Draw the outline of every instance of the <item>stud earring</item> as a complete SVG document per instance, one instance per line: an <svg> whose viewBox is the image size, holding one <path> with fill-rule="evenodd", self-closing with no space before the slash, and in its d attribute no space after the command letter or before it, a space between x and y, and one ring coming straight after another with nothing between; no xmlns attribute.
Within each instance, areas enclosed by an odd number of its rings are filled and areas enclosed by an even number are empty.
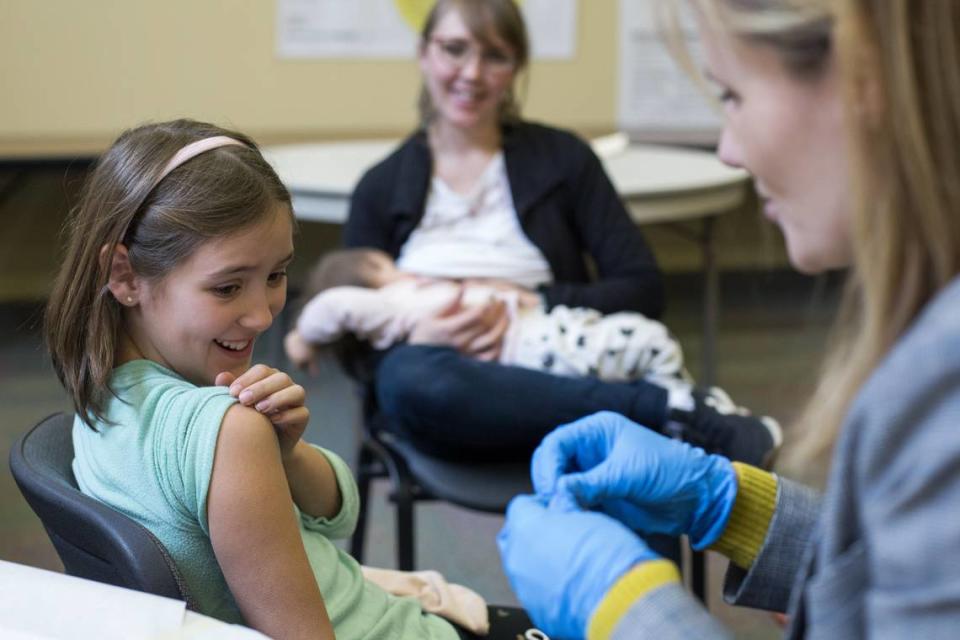
<svg viewBox="0 0 960 640"><path fill-rule="evenodd" d="M127 304L133 304L134 300L132 296L127 296L126 299Z"/></svg>

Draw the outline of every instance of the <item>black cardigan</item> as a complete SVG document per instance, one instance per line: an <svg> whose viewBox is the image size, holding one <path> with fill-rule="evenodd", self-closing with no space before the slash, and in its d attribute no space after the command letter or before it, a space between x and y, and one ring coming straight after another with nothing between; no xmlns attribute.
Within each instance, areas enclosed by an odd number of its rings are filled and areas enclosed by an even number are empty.
<svg viewBox="0 0 960 640"><path fill-rule="evenodd" d="M664 312L663 280L654 258L639 229L630 218L599 160L588 145L570 132L525 122L503 128L503 150L507 175L522 230L546 258L556 281L540 287L548 306L590 307L602 312L635 311L656 319ZM392 154L366 172L353 193L343 239L347 247L376 247L395 257L422 218L432 173L432 157L424 131L417 131ZM591 282L589 260L595 264L597 279Z"/></svg>

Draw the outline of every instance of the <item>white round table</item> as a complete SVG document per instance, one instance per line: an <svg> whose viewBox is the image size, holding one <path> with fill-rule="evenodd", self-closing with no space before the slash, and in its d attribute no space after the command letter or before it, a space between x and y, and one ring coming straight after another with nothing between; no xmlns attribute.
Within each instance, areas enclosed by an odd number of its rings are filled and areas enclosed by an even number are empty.
<svg viewBox="0 0 960 640"><path fill-rule="evenodd" d="M713 224L716 217L741 205L747 192L747 173L721 164L713 154L701 151L644 145L630 145L600 156L615 187L627 205L632 217L638 224L699 222L699 233L684 235L701 245L703 273L705 278L704 297L703 348L701 383L707 385L715 383L715 347L717 318L719 306L719 277L713 249ZM382 159L399 144L397 140L365 140L266 147L262 152L291 192L295 214L299 220L339 224L345 222L351 193L366 169Z"/></svg>

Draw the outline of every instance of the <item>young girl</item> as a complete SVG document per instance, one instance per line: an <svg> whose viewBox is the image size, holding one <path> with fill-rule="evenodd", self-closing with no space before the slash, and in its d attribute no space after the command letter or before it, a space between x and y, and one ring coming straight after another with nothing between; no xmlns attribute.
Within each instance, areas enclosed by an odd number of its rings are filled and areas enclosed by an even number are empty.
<svg viewBox="0 0 960 640"><path fill-rule="evenodd" d="M69 223L69 247L46 311L46 332L55 368L76 406L74 470L80 489L146 526L171 553L202 613L249 625L275 638L350 638L458 639L458 632L444 619L424 614L416 600L394 598L363 579L358 564L329 540L350 536L357 516L358 497L349 469L338 456L300 440L309 417L303 389L282 372L260 365L250 368L254 340L269 327L286 300L286 269L293 257L293 220L289 194L248 137L207 124L183 120L135 128L122 135L100 160Z"/></svg>

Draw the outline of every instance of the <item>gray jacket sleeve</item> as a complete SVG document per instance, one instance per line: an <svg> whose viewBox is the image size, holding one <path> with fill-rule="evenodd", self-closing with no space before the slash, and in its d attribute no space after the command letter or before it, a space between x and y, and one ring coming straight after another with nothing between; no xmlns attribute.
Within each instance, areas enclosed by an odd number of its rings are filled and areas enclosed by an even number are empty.
<svg viewBox="0 0 960 640"><path fill-rule="evenodd" d="M810 545L810 541L819 512L820 496L814 491L802 485L780 477L778 483L776 506L766 538L756 559L748 571L731 564L727 573L724 586L724 600L730 604L781 612L786 611L794 583L802 565L802 561Z"/></svg>
<svg viewBox="0 0 960 640"><path fill-rule="evenodd" d="M751 570L745 571L731 565L725 584L725 598L732 603L784 612L819 510L819 498L814 491L788 480L780 479L778 483L777 503L766 539ZM676 640L695 638L723 640L733 637L729 630L713 617L679 584L671 584L655 590L639 599L619 621L612 636L612 640L637 640L641 639Z"/></svg>
<svg viewBox="0 0 960 640"><path fill-rule="evenodd" d="M611 640L686 640L691 638L724 640L732 638L732 634L678 583L673 583L656 589L638 600L620 620L614 629Z"/></svg>

